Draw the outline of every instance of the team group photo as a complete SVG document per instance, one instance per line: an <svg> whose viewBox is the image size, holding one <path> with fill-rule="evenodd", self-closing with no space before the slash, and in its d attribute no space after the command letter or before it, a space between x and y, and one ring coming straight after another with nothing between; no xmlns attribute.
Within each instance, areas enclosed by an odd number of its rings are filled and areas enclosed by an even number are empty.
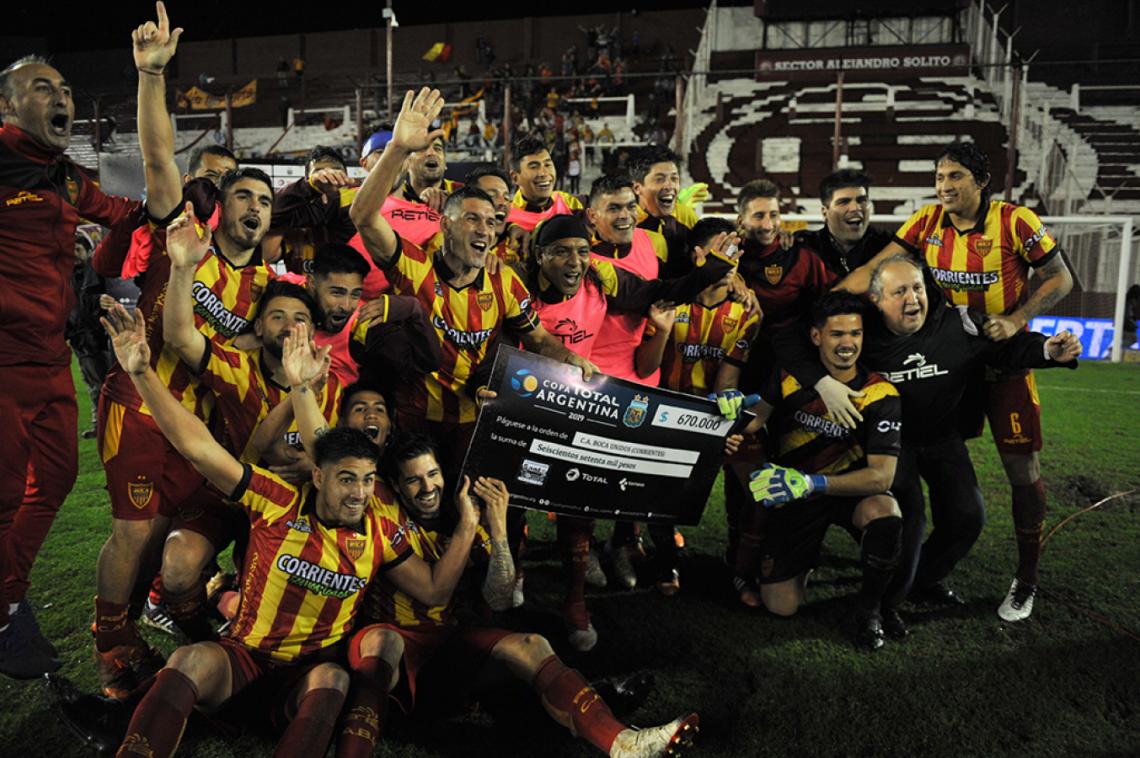
<svg viewBox="0 0 1140 758"><path fill-rule="evenodd" d="M127 4L82 18L42 8L13 9L0 41L0 707L0 753L120 756L938 756L1122 756L1140 753L1140 265L1140 29L1134 4L931 0L851 4L786 2L419 8L399 2L364 9L195 8L161 0Z"/></svg>

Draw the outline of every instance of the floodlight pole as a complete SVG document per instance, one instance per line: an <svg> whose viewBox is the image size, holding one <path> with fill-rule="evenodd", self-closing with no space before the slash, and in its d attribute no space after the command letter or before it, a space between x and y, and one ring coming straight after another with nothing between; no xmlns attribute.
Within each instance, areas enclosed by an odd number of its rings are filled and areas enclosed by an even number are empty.
<svg viewBox="0 0 1140 758"><path fill-rule="evenodd" d="M1007 165L1005 195L1006 201L1011 203L1015 201L1013 194L1016 170L1018 142L1021 113L1021 63L1015 63L1010 73L1012 88L1010 100L1010 114L1009 137L1007 149Z"/></svg>
<svg viewBox="0 0 1140 758"><path fill-rule="evenodd" d="M837 73L836 86L833 140L833 170L839 169L841 150L841 119L843 99L843 88L845 72L841 70Z"/></svg>
<svg viewBox="0 0 1140 758"><path fill-rule="evenodd" d="M387 109L387 121L392 122L393 82L393 30L398 24L392 6L392 0L388 0L382 14L386 21L386 63Z"/></svg>

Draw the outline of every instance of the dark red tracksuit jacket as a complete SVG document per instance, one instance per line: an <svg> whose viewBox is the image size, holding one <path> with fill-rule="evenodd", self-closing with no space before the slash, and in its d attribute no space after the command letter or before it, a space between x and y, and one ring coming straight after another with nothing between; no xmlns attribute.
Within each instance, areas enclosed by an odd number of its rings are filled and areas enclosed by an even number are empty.
<svg viewBox="0 0 1140 758"><path fill-rule="evenodd" d="M15 126L0 126L0 366L25 365L68 365L71 353L64 339L64 327L75 298L69 282L73 268L76 229L81 219L110 226L139 208L140 202L103 194L84 170L60 153L49 151Z"/></svg>

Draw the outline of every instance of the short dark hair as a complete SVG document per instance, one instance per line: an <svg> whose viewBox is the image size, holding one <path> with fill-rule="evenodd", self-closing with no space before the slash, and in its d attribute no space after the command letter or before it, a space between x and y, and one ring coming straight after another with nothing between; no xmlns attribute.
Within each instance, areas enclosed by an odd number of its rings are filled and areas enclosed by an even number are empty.
<svg viewBox="0 0 1140 758"><path fill-rule="evenodd" d="M350 458L356 458L368 460L374 463L378 463L378 453L375 443L365 434L361 431L346 427L335 427L319 437L316 441L314 447L314 462L318 467Z"/></svg>
<svg viewBox="0 0 1140 758"><path fill-rule="evenodd" d="M824 177L820 183L819 192L822 205L827 206L837 190L847 188L858 188L869 189L873 183L871 177L862 171L855 169L840 169Z"/></svg>
<svg viewBox="0 0 1140 758"><path fill-rule="evenodd" d="M187 169L187 174L192 175L199 169L205 155L212 155L233 160L236 166L237 159L233 152L221 145L209 144L193 150L190 156Z"/></svg>
<svg viewBox="0 0 1140 758"><path fill-rule="evenodd" d="M309 312L311 320L315 320L317 309L315 301L306 288L283 279L275 279L268 282L258 301L255 319L260 318L272 299L286 297L296 299L304 303Z"/></svg>
<svg viewBox="0 0 1140 758"><path fill-rule="evenodd" d="M779 199L780 195L779 187L773 182L766 179L756 179L746 183L742 189L737 201L737 210L739 214L743 214L745 209L749 203L758 198L774 198Z"/></svg>
<svg viewBox="0 0 1140 758"><path fill-rule="evenodd" d="M322 160L330 160L336 162L343 169L347 168L344 158L339 151L332 147L319 145L310 150L306 157L305 161L306 177L309 173L310 167L315 161Z"/></svg>
<svg viewBox="0 0 1140 758"><path fill-rule="evenodd" d="M544 151L549 152L549 146L541 139L531 135L524 135L516 140L512 145L511 150L511 165L514 170L521 170L521 162L523 158L529 155L535 155Z"/></svg>
<svg viewBox="0 0 1140 758"><path fill-rule="evenodd" d="M628 188L632 191L633 181L631 177L627 174L613 174L611 175L603 175L594 181L591 187L588 200L589 205L592 206L597 199L604 195L613 194L619 192L623 189Z"/></svg>
<svg viewBox="0 0 1140 758"><path fill-rule="evenodd" d="M481 164L470 170L463 180L463 185L474 185L480 179L486 176L493 176L503 180L509 190L512 186L510 176L502 169L492 164Z"/></svg>
<svg viewBox="0 0 1140 758"><path fill-rule="evenodd" d="M968 141L955 141L942 149L935 159L935 169L943 160L948 159L960 164L970 171L978 185L987 184L991 178L989 162L989 156L979 147L975 143Z"/></svg>
<svg viewBox="0 0 1140 758"><path fill-rule="evenodd" d="M452 193L445 202L441 213L453 221L457 219L464 199L479 199L493 205L493 200L486 192L472 185L465 185Z"/></svg>
<svg viewBox="0 0 1140 758"><path fill-rule="evenodd" d="M14 71L21 66L33 64L52 65L46 57L36 54L30 54L18 58L6 67L0 73L0 95L10 99L16 94L12 89L11 76Z"/></svg>
<svg viewBox="0 0 1140 758"><path fill-rule="evenodd" d="M388 399L381 387L377 384L368 378L361 378L348 386L342 391L341 406L339 411L342 418L346 417L350 409L355 395L364 392L373 392L380 395L385 404L386 408L391 409Z"/></svg>
<svg viewBox="0 0 1140 758"><path fill-rule="evenodd" d="M224 173L219 181L218 188L220 196L223 202L228 192L235 183L243 179L252 179L265 183L270 192L270 196L274 197L274 188L272 180L269 175L260 169L252 167L241 167Z"/></svg>
<svg viewBox="0 0 1140 758"><path fill-rule="evenodd" d="M866 304L862 298L849 292L841 290L835 290L824 295L813 304L811 312L811 326L821 330L831 316L853 314L863 317L867 309Z"/></svg>
<svg viewBox="0 0 1140 758"><path fill-rule="evenodd" d="M627 167L632 178L639 182L643 182L654 165L661 163L674 163L680 169L682 160L679 155L667 147L660 145L650 145L637 150L628 162Z"/></svg>
<svg viewBox="0 0 1140 758"><path fill-rule="evenodd" d="M715 237L722 233L732 233L737 227L727 219L716 217L706 217L699 220L690 231L688 237L690 248L698 245L704 247Z"/></svg>
<svg viewBox="0 0 1140 758"><path fill-rule="evenodd" d="M328 242L319 246L314 253L312 261L312 275L324 277L333 274L357 274L365 278L371 270L368 263L356 249L345 243L335 242Z"/></svg>
<svg viewBox="0 0 1140 758"><path fill-rule="evenodd" d="M385 477L394 484L398 483L399 475L399 464L414 459L426 454L430 454L439 462L440 457L438 447L431 437L420 432L403 432L395 436L386 446L383 462L383 470Z"/></svg>

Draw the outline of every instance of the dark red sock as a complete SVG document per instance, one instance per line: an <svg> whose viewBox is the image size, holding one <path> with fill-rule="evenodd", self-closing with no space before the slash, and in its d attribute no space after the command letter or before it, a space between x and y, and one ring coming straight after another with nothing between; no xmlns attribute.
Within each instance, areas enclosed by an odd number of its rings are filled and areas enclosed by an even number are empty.
<svg viewBox="0 0 1140 758"><path fill-rule="evenodd" d="M565 601L567 605L584 602L584 588L589 556L592 521L570 517L560 517L557 523L557 535L564 570L566 574L566 592Z"/></svg>
<svg viewBox="0 0 1140 758"><path fill-rule="evenodd" d="M1041 539L1046 509L1046 495L1043 480L1039 479L1031 485L1012 485L1012 510L1018 549L1018 565L1016 575L1019 581L1034 585L1038 584L1038 570L1041 548Z"/></svg>
<svg viewBox="0 0 1140 758"><path fill-rule="evenodd" d="M532 682L532 688L539 694L548 710L553 711L556 719L564 723L569 722L573 733L608 754L617 735L627 727L615 718L608 706L580 673L564 665L557 657L552 655L540 664Z"/></svg>
<svg viewBox="0 0 1140 758"><path fill-rule="evenodd" d="M187 720L198 698L198 692L193 682L179 671L166 667L155 678L153 685L136 708L129 724L126 736L116 755L120 758L132 756L149 756L155 758L164 758L173 754L179 743Z"/></svg>
<svg viewBox="0 0 1140 758"><path fill-rule="evenodd" d="M754 579L759 574L761 553L767 519L767 511L756 503L748 503L741 507L738 514L739 535L734 568L734 575L750 580Z"/></svg>
<svg viewBox="0 0 1140 758"><path fill-rule="evenodd" d="M143 644L134 624L128 617L129 603L112 603L97 597L95 598L96 614L95 634L96 648L100 651L105 652L116 646Z"/></svg>
<svg viewBox="0 0 1140 758"><path fill-rule="evenodd" d="M295 716L281 736L274 754L274 758L308 758L325 755L338 717L345 698L345 693L333 688L319 688L308 691L302 698Z"/></svg>
<svg viewBox="0 0 1140 758"><path fill-rule="evenodd" d="M183 592L175 592L168 587L165 588L163 597L169 615L188 638L194 642L217 640L217 635L209 623L206 590L203 582L198 582L188 590Z"/></svg>
<svg viewBox="0 0 1140 758"><path fill-rule="evenodd" d="M389 688L392 680L392 669L381 657L367 656L352 664L351 683L339 727L335 754L337 758L371 758L379 740L386 714Z"/></svg>

